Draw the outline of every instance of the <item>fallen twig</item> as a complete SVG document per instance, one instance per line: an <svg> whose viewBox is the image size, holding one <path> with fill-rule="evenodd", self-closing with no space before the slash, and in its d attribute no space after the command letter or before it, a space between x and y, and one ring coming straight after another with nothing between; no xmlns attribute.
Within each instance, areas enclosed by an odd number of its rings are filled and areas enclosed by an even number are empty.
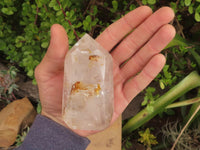
<svg viewBox="0 0 200 150"><path fill-rule="evenodd" d="M36 12L36 14L34 23L36 26L38 15L39 9L37 5Z"/></svg>
<svg viewBox="0 0 200 150"><path fill-rule="evenodd" d="M190 118L184 127L181 131L179 135L175 141L171 149L171 150L175 150L174 149L178 141L185 130L191 121L200 109L200 105L199 105L196 110Z"/></svg>

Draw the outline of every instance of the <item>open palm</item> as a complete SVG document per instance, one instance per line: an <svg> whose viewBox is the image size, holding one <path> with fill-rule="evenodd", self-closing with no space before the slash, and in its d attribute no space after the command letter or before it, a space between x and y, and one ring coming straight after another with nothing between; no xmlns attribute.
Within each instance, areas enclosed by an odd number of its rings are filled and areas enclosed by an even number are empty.
<svg viewBox="0 0 200 150"><path fill-rule="evenodd" d="M165 57L159 52L174 38L175 32L173 26L167 24L173 19L174 15L173 11L168 7L164 7L152 14L152 10L146 6L142 6L132 11L111 25L101 34L97 37L96 41L100 43L106 50L110 51L114 61L114 66L113 70L114 76L114 114L111 123L115 121L124 110L133 98L147 86L156 76L162 69L165 63ZM65 56L68 50L68 39L65 30L61 25L56 24L51 27L51 39L49 48L41 63L37 67L35 71L35 76L38 84L40 97L42 105L42 114L67 127L67 126L63 121L61 116L62 108L62 99L64 64ZM97 132L95 131L88 131L72 130L80 135L84 136Z"/></svg>

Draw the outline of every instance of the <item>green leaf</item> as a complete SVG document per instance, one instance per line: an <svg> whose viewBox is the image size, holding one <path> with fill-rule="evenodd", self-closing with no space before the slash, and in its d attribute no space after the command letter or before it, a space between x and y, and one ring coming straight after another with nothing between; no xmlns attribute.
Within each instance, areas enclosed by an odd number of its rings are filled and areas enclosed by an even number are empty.
<svg viewBox="0 0 200 150"><path fill-rule="evenodd" d="M0 50L5 50L6 48L6 42L4 42L4 41L0 39Z"/></svg>
<svg viewBox="0 0 200 150"><path fill-rule="evenodd" d="M191 4L192 0L185 0L185 5L188 6Z"/></svg>
<svg viewBox="0 0 200 150"><path fill-rule="evenodd" d="M77 22L79 23L75 25L75 28L78 28L82 26L82 22Z"/></svg>
<svg viewBox="0 0 200 150"><path fill-rule="evenodd" d="M34 85L37 85L37 82L35 78L32 80L32 84Z"/></svg>
<svg viewBox="0 0 200 150"><path fill-rule="evenodd" d="M23 44L20 42L18 43L17 43L14 45L18 48L22 47Z"/></svg>
<svg viewBox="0 0 200 150"><path fill-rule="evenodd" d="M200 14L197 12L195 12L195 20L198 22L200 22Z"/></svg>
<svg viewBox="0 0 200 150"><path fill-rule="evenodd" d="M155 110L154 109L153 106L149 105L146 106L148 107L146 107L148 112L151 113Z"/></svg>
<svg viewBox="0 0 200 150"><path fill-rule="evenodd" d="M49 8L50 6L52 8L56 11L60 10L60 6L58 4L56 0L51 0L49 4Z"/></svg>
<svg viewBox="0 0 200 150"><path fill-rule="evenodd" d="M194 12L193 6L191 4L188 8L188 12L191 14L195 13Z"/></svg>
<svg viewBox="0 0 200 150"><path fill-rule="evenodd" d="M97 25L96 24L96 22L94 21L90 24L93 26Z"/></svg>
<svg viewBox="0 0 200 150"><path fill-rule="evenodd" d="M0 32L0 37L3 37L4 35L4 34L1 30Z"/></svg>
<svg viewBox="0 0 200 150"><path fill-rule="evenodd" d="M147 0L148 4L152 5L156 3L156 0Z"/></svg>
<svg viewBox="0 0 200 150"><path fill-rule="evenodd" d="M86 18L86 19L90 24L91 20L92 20L90 15L89 14Z"/></svg>
<svg viewBox="0 0 200 150"><path fill-rule="evenodd" d="M170 72L168 72L169 66L170 65L165 65L163 68L163 72L165 77L169 79L171 79L172 76Z"/></svg>
<svg viewBox="0 0 200 150"><path fill-rule="evenodd" d="M57 4L56 0L51 0L49 4L49 7L53 7Z"/></svg>
<svg viewBox="0 0 200 150"><path fill-rule="evenodd" d="M7 15L13 15L14 13L11 8L5 8L5 7L1 9L2 13L3 13Z"/></svg>
<svg viewBox="0 0 200 150"><path fill-rule="evenodd" d="M144 97L144 100L141 104L141 106L143 106L147 105L148 101L148 97Z"/></svg>
<svg viewBox="0 0 200 150"><path fill-rule="evenodd" d="M113 0L112 3L113 9L116 10L118 9L118 2L115 0Z"/></svg>
<svg viewBox="0 0 200 150"><path fill-rule="evenodd" d="M13 5L13 1L11 0L0 0L3 1L5 4L6 5L10 6Z"/></svg>
<svg viewBox="0 0 200 150"><path fill-rule="evenodd" d="M159 80L160 87L162 90L165 89L165 86L162 80Z"/></svg>
<svg viewBox="0 0 200 150"><path fill-rule="evenodd" d="M72 10L69 12L69 16L71 19L74 14L75 14L74 10Z"/></svg>
<svg viewBox="0 0 200 150"><path fill-rule="evenodd" d="M8 92L8 94L10 94L14 91L12 90L17 90L18 88L19 87L15 84L13 84L9 87Z"/></svg>
<svg viewBox="0 0 200 150"><path fill-rule="evenodd" d="M179 35L177 33L174 38L164 49L165 49L175 46L187 46L187 41Z"/></svg>
<svg viewBox="0 0 200 150"><path fill-rule="evenodd" d="M94 6L93 7L93 16L94 16L98 13L98 9L96 5Z"/></svg>
<svg viewBox="0 0 200 150"><path fill-rule="evenodd" d="M37 107L37 113L40 114L42 110L42 106L40 101L39 100Z"/></svg>
<svg viewBox="0 0 200 150"><path fill-rule="evenodd" d="M175 113L172 109L168 109L164 112L168 115L175 115Z"/></svg>
<svg viewBox="0 0 200 150"><path fill-rule="evenodd" d="M56 11L60 10L60 6L58 4L54 6L53 9Z"/></svg>
<svg viewBox="0 0 200 150"><path fill-rule="evenodd" d="M17 75L17 70L18 72L17 68L16 68L13 66L12 65L9 69L9 72L11 79L15 79Z"/></svg>
<svg viewBox="0 0 200 150"><path fill-rule="evenodd" d="M170 5L170 6L173 10L176 14L178 12L177 8L177 4L175 2L171 2Z"/></svg>
<svg viewBox="0 0 200 150"><path fill-rule="evenodd" d="M28 71L27 74L29 77L32 77L34 73L34 71L32 69Z"/></svg>
<svg viewBox="0 0 200 150"><path fill-rule="evenodd" d="M43 4L42 4L41 0L35 0L36 3L39 8L41 8Z"/></svg>
<svg viewBox="0 0 200 150"><path fill-rule="evenodd" d="M47 48L49 44L48 42L43 42L41 45L42 48Z"/></svg>
<svg viewBox="0 0 200 150"><path fill-rule="evenodd" d="M8 94L11 94L13 92L13 88L11 87L9 87L8 92Z"/></svg>
<svg viewBox="0 0 200 150"><path fill-rule="evenodd" d="M26 39L22 36L17 36L15 41L16 43L24 41Z"/></svg>
<svg viewBox="0 0 200 150"><path fill-rule="evenodd" d="M143 5L146 5L147 4L147 0L142 0Z"/></svg>
<svg viewBox="0 0 200 150"><path fill-rule="evenodd" d="M129 8L130 11L135 9L137 7L133 4L131 4Z"/></svg>
<svg viewBox="0 0 200 150"><path fill-rule="evenodd" d="M197 8L196 8L195 12L200 13L200 6L199 4Z"/></svg>
<svg viewBox="0 0 200 150"><path fill-rule="evenodd" d="M57 11L56 16L60 16L62 14L62 10L58 10L60 11Z"/></svg>
<svg viewBox="0 0 200 150"><path fill-rule="evenodd" d="M156 89L153 87L148 87L146 90L147 93L154 93Z"/></svg>
<svg viewBox="0 0 200 150"><path fill-rule="evenodd" d="M24 40L25 42L25 38L22 36L17 36L15 42L16 44L14 45L18 48L22 47L23 45Z"/></svg>

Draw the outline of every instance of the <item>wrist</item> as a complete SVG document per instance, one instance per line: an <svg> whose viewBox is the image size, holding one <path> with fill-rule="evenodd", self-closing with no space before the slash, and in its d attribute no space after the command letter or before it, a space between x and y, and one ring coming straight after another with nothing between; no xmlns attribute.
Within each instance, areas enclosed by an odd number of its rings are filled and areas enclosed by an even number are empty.
<svg viewBox="0 0 200 150"><path fill-rule="evenodd" d="M54 116L55 115L50 115L44 111L42 111L41 114L42 115L50 119L63 126L68 128L64 121L63 120L61 116L56 115Z"/></svg>
<svg viewBox="0 0 200 150"><path fill-rule="evenodd" d="M63 120L61 115L56 115L58 114L52 115L48 115L50 114L44 111L43 112L42 110L41 115L46 117L52 120L68 129L72 131L80 136L87 137L87 136L98 132L100 131L95 131L91 130L93 131L78 130L69 128L65 122Z"/></svg>

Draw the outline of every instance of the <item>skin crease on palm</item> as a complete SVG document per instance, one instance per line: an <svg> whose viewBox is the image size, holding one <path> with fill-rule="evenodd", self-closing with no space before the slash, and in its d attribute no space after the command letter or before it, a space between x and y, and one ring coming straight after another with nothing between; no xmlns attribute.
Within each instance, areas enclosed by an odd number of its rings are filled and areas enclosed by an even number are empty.
<svg viewBox="0 0 200 150"><path fill-rule="evenodd" d="M142 6L130 12L122 18L112 24L102 33L95 40L102 45L106 50L110 51L112 50L111 54L113 58L114 94L114 112L111 124L117 119L134 97L144 89L157 75L162 69L166 61L164 56L159 52L172 40L175 35L175 30L173 26L168 23L174 19L174 13L172 9L168 7L163 7L153 13L149 7L145 6ZM40 64L36 67L35 74L39 89L40 98L42 106L42 115L47 117L68 128L68 126L63 122L61 114L62 110L62 101L64 62L65 56L68 50L68 38L64 28L58 24L54 24L51 28L51 39L49 47L46 54ZM100 131L94 131L72 130L76 133L82 136L86 136ZM127 63L124 66L120 65L127 60L129 59ZM126 38L125 36L133 30Z"/></svg>

